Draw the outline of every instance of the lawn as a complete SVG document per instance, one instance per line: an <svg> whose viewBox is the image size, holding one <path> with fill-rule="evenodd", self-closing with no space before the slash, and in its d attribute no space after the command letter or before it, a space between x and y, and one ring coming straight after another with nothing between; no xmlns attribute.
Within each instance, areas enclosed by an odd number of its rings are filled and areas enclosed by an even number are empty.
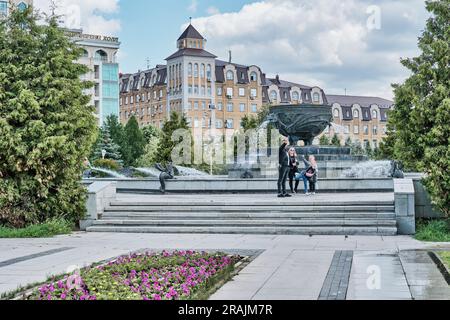
<svg viewBox="0 0 450 320"><path fill-rule="evenodd" d="M449 271L450 269L450 251L443 251L445 252L440 252L438 253L441 259L446 266Z"/></svg>
<svg viewBox="0 0 450 320"><path fill-rule="evenodd" d="M21 294L22 299L33 300L205 300L234 275L236 264L243 259L239 256L232 256L222 253L212 253L189 251L178 251L170 252L164 251L159 253L132 254L120 257L111 262L83 269L74 274L59 277L37 286L26 294Z"/></svg>
<svg viewBox="0 0 450 320"><path fill-rule="evenodd" d="M62 219L54 219L41 224L32 225L25 228L15 229L17 228L11 228L0 226L0 238L45 238L52 237L56 235L67 234L71 233L73 231L73 227L72 223Z"/></svg>
<svg viewBox="0 0 450 320"><path fill-rule="evenodd" d="M450 242L450 231L449 227L450 223L449 220L441 219L443 220L434 220L426 221L428 220L418 221L417 226L416 239L418 240L432 242Z"/></svg>

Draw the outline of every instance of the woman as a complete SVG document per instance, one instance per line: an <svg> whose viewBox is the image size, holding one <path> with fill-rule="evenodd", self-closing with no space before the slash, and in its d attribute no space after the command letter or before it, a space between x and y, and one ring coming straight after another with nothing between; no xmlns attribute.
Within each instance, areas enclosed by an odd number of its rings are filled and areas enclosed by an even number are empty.
<svg viewBox="0 0 450 320"><path fill-rule="evenodd" d="M318 165L314 156L309 156L309 162L303 155L303 162L304 162L307 169L304 171L303 176L304 181L308 180L310 189L309 190L309 194L314 195L316 194L316 186L318 178ZM308 196L306 185L306 181L305 184L305 192Z"/></svg>
<svg viewBox="0 0 450 320"><path fill-rule="evenodd" d="M289 184L291 192L292 193L294 194L298 192L299 180L296 179L296 175L299 173L298 164L298 156L296 152L295 148L290 148L289 151L289 162L290 166L289 177ZM294 180L296 180L295 183L295 189L294 186Z"/></svg>

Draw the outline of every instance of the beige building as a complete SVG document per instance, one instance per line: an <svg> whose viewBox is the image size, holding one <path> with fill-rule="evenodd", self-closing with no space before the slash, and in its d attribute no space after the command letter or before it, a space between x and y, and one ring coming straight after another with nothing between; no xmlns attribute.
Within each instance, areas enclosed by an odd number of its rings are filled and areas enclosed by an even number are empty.
<svg viewBox="0 0 450 320"><path fill-rule="evenodd" d="M353 140L366 141L378 144L385 132L386 111L392 106L392 102L377 98L326 95L323 89L281 80L278 75L272 79L267 78L259 66L253 65L242 65L233 62L230 55L228 61L220 60L213 54L205 50L207 40L190 24L177 41L177 51L166 59L167 65L159 65L152 69L130 74L121 75L120 84L120 120L125 124L132 115L136 116L141 126L150 125L160 127L173 110L184 114L193 130L207 129L212 127L222 133L231 134L241 128L241 120L246 115L256 115L263 105L287 104L297 108L303 105L333 105L336 125L325 133L330 135L339 134L343 142L349 137ZM351 107L351 120L347 115L348 107ZM358 118L353 110L359 110ZM337 128L342 128L342 132L337 132ZM365 117L368 110L370 117ZM357 124L360 129L356 131ZM365 134L368 129L370 134Z"/></svg>

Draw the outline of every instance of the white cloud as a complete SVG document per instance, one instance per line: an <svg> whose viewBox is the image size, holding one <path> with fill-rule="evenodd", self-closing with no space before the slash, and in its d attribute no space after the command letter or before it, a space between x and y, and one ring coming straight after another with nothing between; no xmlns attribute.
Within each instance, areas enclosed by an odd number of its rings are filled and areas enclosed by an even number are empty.
<svg viewBox="0 0 450 320"><path fill-rule="evenodd" d="M370 0L352 0L340 1L318 0L264 0L243 6L238 12L222 13L215 13L210 16L194 19L193 24L208 40L208 50L224 58L229 50L233 50L233 58L236 62L259 65L270 77L278 73L282 78L307 84L320 85L329 92L344 92L344 87L353 94L369 94L392 98L390 83L400 81L406 72L399 62L400 57L415 55L417 48L417 37L425 22L426 17L423 0L382 0L376 2L381 10L381 30L368 30L366 9L372 4Z"/></svg>
<svg viewBox="0 0 450 320"><path fill-rule="evenodd" d="M69 28L83 28L84 32L106 35L116 35L121 28L120 20L113 18L106 18L105 14L113 14L119 12L119 0L56 0L55 2L57 6L57 14L61 15L64 21L64 25ZM50 12L51 0L34 0L34 6L44 12Z"/></svg>
<svg viewBox="0 0 450 320"><path fill-rule="evenodd" d="M207 8L207 13L210 15L215 15L220 13L219 9L217 7L211 6Z"/></svg>
<svg viewBox="0 0 450 320"><path fill-rule="evenodd" d="M197 12L198 6L198 1L196 0L192 0L190 5L188 7L188 11L193 12L193 13Z"/></svg>

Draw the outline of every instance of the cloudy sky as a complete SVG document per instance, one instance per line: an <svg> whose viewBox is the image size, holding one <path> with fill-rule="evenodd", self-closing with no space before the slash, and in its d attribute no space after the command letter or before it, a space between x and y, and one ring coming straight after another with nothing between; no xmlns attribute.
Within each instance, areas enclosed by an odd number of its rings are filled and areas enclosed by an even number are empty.
<svg viewBox="0 0 450 320"><path fill-rule="evenodd" d="M176 50L176 40L187 24L191 15L193 25L208 39L207 50L226 60L231 49L234 62L259 65L268 76L279 74L282 79L309 85L319 85L329 93L343 94L346 89L348 94L371 95L392 98L391 83L401 82L408 74L399 61L401 57L409 57L417 54L417 38L423 28L428 17L423 0L231 0L171 0L159 1L137 0L56 0L60 13L67 15L66 24L73 27L82 26L85 32L119 36L122 43L120 56L121 72L132 72L146 68L148 59L151 66L161 63ZM50 0L35 0L35 5L43 10L48 10Z"/></svg>

